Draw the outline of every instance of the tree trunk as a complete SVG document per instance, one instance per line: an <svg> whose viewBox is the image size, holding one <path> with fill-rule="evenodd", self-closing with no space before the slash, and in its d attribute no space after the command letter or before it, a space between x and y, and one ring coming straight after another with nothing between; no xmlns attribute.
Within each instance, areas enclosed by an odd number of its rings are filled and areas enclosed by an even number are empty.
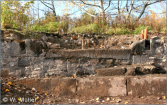
<svg viewBox="0 0 167 105"><path fill-rule="evenodd" d="M55 1L51 0L53 10L53 14L55 18L55 21L57 21L56 12L55 11L54 2Z"/></svg>

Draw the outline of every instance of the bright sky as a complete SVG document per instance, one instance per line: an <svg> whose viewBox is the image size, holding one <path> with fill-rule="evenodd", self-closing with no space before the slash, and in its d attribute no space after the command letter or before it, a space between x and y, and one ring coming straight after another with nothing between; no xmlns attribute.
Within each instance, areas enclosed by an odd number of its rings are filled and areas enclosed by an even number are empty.
<svg viewBox="0 0 167 105"><path fill-rule="evenodd" d="M66 3L62 3L66 1L54 1L55 5L56 14L60 16L62 16L65 12L62 10L64 9L68 6L64 4ZM44 10L44 11L40 11L39 12L39 17L43 17L44 16L44 12L45 11L51 10L49 9L41 3L40 2L41 1L34 1L34 7L37 7L35 8L34 8L34 15L35 13L37 17L38 11L37 12L38 4L39 3L39 9ZM156 4L154 6L154 4L149 7L151 7L151 11L152 10L156 13L161 13L162 12L162 8L159 7L161 6L160 3L158 3ZM76 7L72 7L69 11L69 13L74 13L75 11L79 11L77 12L73 15L70 16L72 17L79 17L80 16L82 12L77 10L79 9ZM164 5L165 7L165 12L166 10L166 4ZM51 3L51 1L46 1L49 3ZM32 12L33 14L33 11L31 11Z"/></svg>

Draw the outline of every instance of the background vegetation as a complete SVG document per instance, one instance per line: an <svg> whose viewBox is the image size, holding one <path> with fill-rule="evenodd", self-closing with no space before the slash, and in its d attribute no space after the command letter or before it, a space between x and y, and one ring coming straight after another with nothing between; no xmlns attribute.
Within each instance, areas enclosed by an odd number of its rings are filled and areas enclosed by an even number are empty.
<svg viewBox="0 0 167 105"><path fill-rule="evenodd" d="M35 3L32 1L27 2L23 5L22 6L20 1L8 0L6 1L2 1L1 4L1 28L4 29L8 29L8 28L21 30L24 31L31 31L48 32L71 33L86 33L107 34L111 35L115 34L116 35L135 34L139 34L143 29L148 28L148 32L161 32L165 33L166 31L166 14L165 8L161 7L163 8L165 12L162 14L157 14L150 10L141 17L139 21L136 22L137 17L134 16L136 15L132 15L127 19L125 15L120 15L118 19L117 17L113 18L109 14L105 14L105 19L100 18L97 14L93 8L88 9L89 12L94 15L97 15L97 17L93 17L83 12L83 13L80 18L72 18L69 16L65 14L62 17L55 15L55 13L46 10L45 17L41 18L39 16L36 20L33 16L29 14L33 7L31 6Z"/></svg>

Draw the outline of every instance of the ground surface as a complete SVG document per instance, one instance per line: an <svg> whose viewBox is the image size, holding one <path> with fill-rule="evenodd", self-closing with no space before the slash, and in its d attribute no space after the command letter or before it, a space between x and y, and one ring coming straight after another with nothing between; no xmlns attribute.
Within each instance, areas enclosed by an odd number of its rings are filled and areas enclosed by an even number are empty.
<svg viewBox="0 0 167 105"><path fill-rule="evenodd" d="M35 88L30 86L28 89L26 86L20 85L16 85L18 84L10 81L17 80L17 78L13 77L1 77L1 103L4 104L18 104L16 103L25 104L64 104L166 104L166 96L138 96L134 97L130 96L111 97L107 96L101 97L91 98L75 96L76 97L56 97L53 95L48 94L41 91L36 90ZM167 75L165 74L157 74L151 75L151 74L147 76L158 77L163 77ZM27 98L32 99L30 100L32 101L23 100L21 103L20 97L23 98L24 96L25 100ZM12 103L10 98L15 98L15 101ZM5 98L7 98L7 103L5 99ZM32 100L33 98L34 100L33 102ZM142 77L141 75L140 77Z"/></svg>

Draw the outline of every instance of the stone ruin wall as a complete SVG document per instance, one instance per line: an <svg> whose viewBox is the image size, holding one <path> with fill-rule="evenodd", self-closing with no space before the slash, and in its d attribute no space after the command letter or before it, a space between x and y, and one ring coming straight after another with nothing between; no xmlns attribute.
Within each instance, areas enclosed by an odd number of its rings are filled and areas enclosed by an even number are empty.
<svg viewBox="0 0 167 105"><path fill-rule="evenodd" d="M25 48L20 45L21 44L14 41L10 42L5 41L1 43L1 69L4 70L9 70L10 74L15 74L19 77L25 76L28 77L34 77L39 76L41 77L51 75L63 75L70 76L78 72L89 74L94 74L94 72L95 68L99 68L112 67L118 65L122 62L123 64L123 60L125 63L129 61L130 57L130 50L79 50L75 50L77 51L71 50L60 50L52 49L46 52L43 49L43 52L38 56L32 51L30 47L30 43L31 39L26 39L25 42ZM114 58L118 58L119 59L114 59Z"/></svg>
<svg viewBox="0 0 167 105"><path fill-rule="evenodd" d="M42 51L38 54L34 53L37 51L32 50L32 48L31 42L35 41L33 40L35 39L25 39L25 42L18 42L20 43L14 41L10 42L5 41L1 41L1 69L4 70L9 70L10 74L15 74L19 77L23 76L30 77L34 77L38 76L42 77L50 75L59 75L70 76L75 74L79 72L82 74L84 73L87 74L94 74L96 68L105 68L112 67L120 65L134 64L141 63L145 63L151 61L157 61L155 60L149 60L149 57L154 57L155 59L157 55L152 54L151 56L152 50L145 55L131 55L131 49L119 49L101 50L103 49L95 50L83 50L79 49L75 50L55 49L43 49L39 46L35 44L34 43L33 47L41 50ZM166 65L164 65L166 62L166 47L164 51L161 55L158 55L161 59L158 58L160 62L155 65L156 66L162 65L161 63L163 63L163 69L164 67L166 71ZM153 50L155 49L154 47Z"/></svg>

